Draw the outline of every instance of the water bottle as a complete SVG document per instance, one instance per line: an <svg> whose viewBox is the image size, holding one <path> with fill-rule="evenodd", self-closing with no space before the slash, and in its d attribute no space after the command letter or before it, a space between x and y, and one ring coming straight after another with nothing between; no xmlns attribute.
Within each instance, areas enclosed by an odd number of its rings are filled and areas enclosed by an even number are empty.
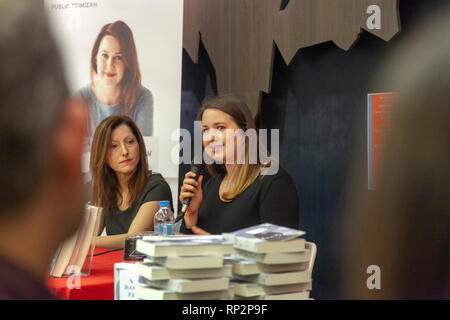
<svg viewBox="0 0 450 320"><path fill-rule="evenodd" d="M162 235L174 235L174 215L170 207L170 201L160 201L159 204L160 208L154 217L154 230L155 234Z"/></svg>

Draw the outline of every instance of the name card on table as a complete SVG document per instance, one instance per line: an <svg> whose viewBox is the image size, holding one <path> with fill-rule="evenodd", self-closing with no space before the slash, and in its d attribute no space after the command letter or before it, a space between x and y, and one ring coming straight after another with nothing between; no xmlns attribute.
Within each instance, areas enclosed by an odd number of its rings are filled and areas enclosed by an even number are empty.
<svg viewBox="0 0 450 320"><path fill-rule="evenodd" d="M136 272L136 265L133 263L114 263L114 300L138 300L135 296L134 289L135 291L135 286L138 280L138 276Z"/></svg>

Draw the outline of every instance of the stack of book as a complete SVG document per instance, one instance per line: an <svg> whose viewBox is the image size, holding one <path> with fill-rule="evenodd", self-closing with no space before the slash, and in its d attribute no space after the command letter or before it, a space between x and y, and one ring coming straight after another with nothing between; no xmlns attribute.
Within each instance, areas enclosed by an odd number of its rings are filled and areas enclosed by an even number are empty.
<svg viewBox="0 0 450 320"><path fill-rule="evenodd" d="M149 236L137 241L136 250L146 255L146 259L136 264L136 271L139 276L138 283L135 288L135 296L140 299L147 300L184 300L231 299L234 293L230 289L230 278L232 274L232 266L224 264L224 256L233 253L233 244L220 236L193 236L171 236L167 237Z"/></svg>
<svg viewBox="0 0 450 320"><path fill-rule="evenodd" d="M312 288L311 270L309 268L311 257L311 250L306 244L305 238L301 238L305 233L301 231L274 225L267 223L223 235L225 239L233 242L234 252L225 262L232 264L232 285L234 289L234 299L248 299L257 300L261 299L274 300L300 300L309 299L309 293Z"/></svg>

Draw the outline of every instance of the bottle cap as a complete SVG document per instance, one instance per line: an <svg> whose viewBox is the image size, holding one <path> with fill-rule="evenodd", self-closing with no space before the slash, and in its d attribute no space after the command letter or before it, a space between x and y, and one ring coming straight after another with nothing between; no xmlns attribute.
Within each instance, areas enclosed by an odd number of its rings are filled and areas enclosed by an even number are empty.
<svg viewBox="0 0 450 320"><path fill-rule="evenodd" d="M170 204L170 202L166 200L164 201L159 201L159 206L162 207L166 206L167 208Z"/></svg>

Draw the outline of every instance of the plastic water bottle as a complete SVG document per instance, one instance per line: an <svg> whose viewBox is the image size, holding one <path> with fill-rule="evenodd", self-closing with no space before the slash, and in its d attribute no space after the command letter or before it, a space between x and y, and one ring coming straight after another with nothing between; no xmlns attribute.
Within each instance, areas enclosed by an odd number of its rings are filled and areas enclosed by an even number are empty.
<svg viewBox="0 0 450 320"><path fill-rule="evenodd" d="M159 204L160 208L154 217L154 230L155 234L162 235L174 235L174 215L170 207L170 201L160 201Z"/></svg>

